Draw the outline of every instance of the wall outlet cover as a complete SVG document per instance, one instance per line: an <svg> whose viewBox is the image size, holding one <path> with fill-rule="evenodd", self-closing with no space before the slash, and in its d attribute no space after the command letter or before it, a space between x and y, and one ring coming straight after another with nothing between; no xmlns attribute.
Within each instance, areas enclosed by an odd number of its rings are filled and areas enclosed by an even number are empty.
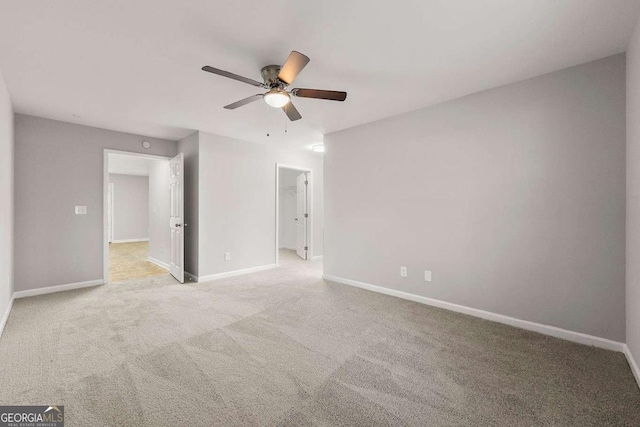
<svg viewBox="0 0 640 427"><path fill-rule="evenodd" d="M427 282L431 282L432 280L432 272L428 270L425 270L424 276L424 280Z"/></svg>
<svg viewBox="0 0 640 427"><path fill-rule="evenodd" d="M230 252L226 252L224 255L225 262L226 261L230 261L231 259L231 254Z"/></svg>
<svg viewBox="0 0 640 427"><path fill-rule="evenodd" d="M403 277L407 277L407 267L403 266L401 266L400 269L400 276Z"/></svg>

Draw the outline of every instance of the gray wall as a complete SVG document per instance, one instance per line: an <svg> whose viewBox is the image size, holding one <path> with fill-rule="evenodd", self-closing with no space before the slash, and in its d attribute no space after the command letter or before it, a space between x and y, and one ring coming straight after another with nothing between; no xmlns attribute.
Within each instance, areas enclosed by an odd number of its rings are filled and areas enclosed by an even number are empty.
<svg viewBox="0 0 640 427"><path fill-rule="evenodd" d="M199 274L198 262L199 252L199 132L196 131L178 142L178 146L179 152L183 153L184 159L184 195L185 223L189 225L184 228L185 238L185 271L195 276Z"/></svg>
<svg viewBox="0 0 640 427"><path fill-rule="evenodd" d="M168 161L150 159L149 162L149 209L149 239L148 256L169 265L170 232L169 221L170 216L169 165Z"/></svg>
<svg viewBox="0 0 640 427"><path fill-rule="evenodd" d="M171 157L177 154L177 144L173 142L24 115L16 114L15 125L15 247L16 291L101 279L103 275L103 152L104 148L153 154ZM88 215L74 215L74 205L87 205ZM141 146L142 140L149 140L153 146L147 150Z"/></svg>
<svg viewBox="0 0 640 427"><path fill-rule="evenodd" d="M323 184L322 156L310 152L281 150L266 144L255 144L206 133L200 131L199 170L199 276L204 276L271 264L275 263L275 208L276 163L313 168L314 199L313 203L314 231L313 254L317 256L323 253ZM224 252L232 252L232 261L224 261Z"/></svg>
<svg viewBox="0 0 640 427"><path fill-rule="evenodd" d="M13 213L14 190L13 186L14 154L14 116L10 99L1 72L0 73L0 202L0 323L4 317L12 297L13 291Z"/></svg>
<svg viewBox="0 0 640 427"><path fill-rule="evenodd" d="M114 184L114 242L125 240L140 240L149 238L149 219L150 215L149 204L149 176L142 176L118 174L109 174L109 179L110 183Z"/></svg>
<svg viewBox="0 0 640 427"><path fill-rule="evenodd" d="M325 274L355 280L618 341L625 341L625 56L618 55L325 136ZM433 270L433 283L423 281L424 269ZM399 266L408 266L409 278L399 277Z"/></svg>
<svg viewBox="0 0 640 427"><path fill-rule="evenodd" d="M636 362L640 362L640 25L637 25L628 47L627 54L627 91L626 95L627 133L627 148L626 157L627 185L626 240L627 248L626 271L626 343Z"/></svg>

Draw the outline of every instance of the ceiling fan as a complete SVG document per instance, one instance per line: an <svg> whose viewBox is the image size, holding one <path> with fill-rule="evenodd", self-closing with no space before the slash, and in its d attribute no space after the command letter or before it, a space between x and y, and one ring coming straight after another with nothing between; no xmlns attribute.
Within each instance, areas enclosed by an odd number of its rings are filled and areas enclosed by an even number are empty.
<svg viewBox="0 0 640 427"><path fill-rule="evenodd" d="M275 108L281 108L292 122L301 119L302 117L291 101L291 95L298 97L342 101L346 100L347 92L336 91L296 88L287 91L287 87L291 85L297 76L310 61L308 57L296 51L292 51L283 66L275 65L269 65L262 68L261 73L264 83L232 73L209 66L204 66L202 70L269 90L265 93L254 95L228 105L224 106L225 109L234 109L262 99L269 105Z"/></svg>

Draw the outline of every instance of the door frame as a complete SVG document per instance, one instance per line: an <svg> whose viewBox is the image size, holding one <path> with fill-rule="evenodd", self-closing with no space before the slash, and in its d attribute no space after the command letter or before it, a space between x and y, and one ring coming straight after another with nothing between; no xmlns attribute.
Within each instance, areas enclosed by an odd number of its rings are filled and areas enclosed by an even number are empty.
<svg viewBox="0 0 640 427"><path fill-rule="evenodd" d="M108 243L112 243L115 239L114 238L115 234L114 213L115 187L113 183L108 183L108 190L107 213ZM111 220L111 228L108 227L109 223L109 217ZM109 198L111 199L109 202Z"/></svg>
<svg viewBox="0 0 640 427"><path fill-rule="evenodd" d="M105 284L109 283L109 259L108 224L108 200L109 178L109 154L118 154L153 159L170 161L171 157L135 152L130 152L121 150L105 149L103 151L103 283Z"/></svg>
<svg viewBox="0 0 640 427"><path fill-rule="evenodd" d="M275 246L274 255L275 265L279 267L279 182L279 175L280 169L289 169L307 173L307 178L308 182L307 189L307 211L309 214L307 225L307 240L308 244L307 261L311 261L313 258L313 224L314 220L313 205L313 172L311 168L280 163L276 163L275 202Z"/></svg>

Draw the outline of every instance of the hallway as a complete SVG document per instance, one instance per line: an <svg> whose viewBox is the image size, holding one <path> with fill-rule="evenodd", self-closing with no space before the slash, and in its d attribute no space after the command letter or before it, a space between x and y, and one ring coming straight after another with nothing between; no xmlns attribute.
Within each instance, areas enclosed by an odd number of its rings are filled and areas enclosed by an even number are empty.
<svg viewBox="0 0 640 427"><path fill-rule="evenodd" d="M116 243L109 243L109 283L117 282L125 280L156 276L168 274L168 270L148 261L147 258L149 241L142 242Z"/></svg>

